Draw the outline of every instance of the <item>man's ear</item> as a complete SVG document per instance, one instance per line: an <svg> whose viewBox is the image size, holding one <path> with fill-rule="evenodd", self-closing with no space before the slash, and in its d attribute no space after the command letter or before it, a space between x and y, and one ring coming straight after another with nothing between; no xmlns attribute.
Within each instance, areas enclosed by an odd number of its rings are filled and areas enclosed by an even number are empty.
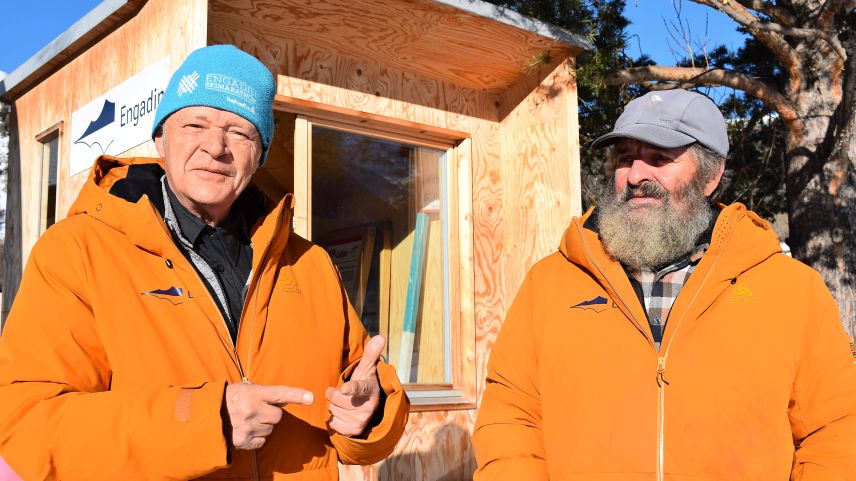
<svg viewBox="0 0 856 481"><path fill-rule="evenodd" d="M716 189L720 182L724 172L726 163L722 162L719 167L714 176L706 183L704 192L706 197L710 197Z"/></svg>
<svg viewBox="0 0 856 481"><path fill-rule="evenodd" d="M158 155L162 158L165 158L165 139L163 125L156 131L154 138L153 138Z"/></svg>

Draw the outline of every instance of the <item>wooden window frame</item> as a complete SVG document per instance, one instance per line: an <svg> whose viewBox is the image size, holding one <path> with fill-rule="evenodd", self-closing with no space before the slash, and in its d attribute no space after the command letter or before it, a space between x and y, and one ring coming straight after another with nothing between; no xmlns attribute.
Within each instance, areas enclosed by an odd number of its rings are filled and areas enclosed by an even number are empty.
<svg viewBox="0 0 856 481"><path fill-rule="evenodd" d="M294 191L296 198L294 218L294 229L296 233L311 239L312 191L312 127L315 126L444 151L445 210L448 225L446 241L449 249L448 283L450 336L445 348L450 370L451 384L406 384L405 389L411 401L413 412L447 410L472 409L476 407L477 391L475 352L475 323L472 206L472 143L469 135L465 133L373 114L277 95L275 101L275 109L296 115L294 131Z"/></svg>
<svg viewBox="0 0 856 481"><path fill-rule="evenodd" d="M60 195L60 164L62 157L63 121L59 121L35 136L35 140L40 144L39 193L38 226L39 238L47 229L47 193L46 188L49 181L49 159L45 162L44 150L47 144L55 137L57 141L56 144L56 156L57 160L56 169L56 190L54 202L54 223L60 219L56 218L58 211L58 207Z"/></svg>

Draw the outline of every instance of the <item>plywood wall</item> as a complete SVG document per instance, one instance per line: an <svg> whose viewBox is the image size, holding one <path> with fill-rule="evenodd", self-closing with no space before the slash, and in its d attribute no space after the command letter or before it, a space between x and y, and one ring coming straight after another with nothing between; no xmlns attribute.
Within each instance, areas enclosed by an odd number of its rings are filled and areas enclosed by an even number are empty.
<svg viewBox="0 0 856 481"><path fill-rule="evenodd" d="M457 481L471 479L476 467L474 450L471 441L471 432L475 419L475 410L464 411L415 413L411 415L403 437L392 454L385 460L372 467L350 466L340 466L340 479L345 480L388 481Z"/></svg>
<svg viewBox="0 0 856 481"><path fill-rule="evenodd" d="M498 94L473 89L365 60L349 57L291 40L273 27L266 29L263 22L245 21L226 12L210 12L209 43L233 43L261 59L277 76L277 95L468 133L471 137L471 197L460 201L471 203L472 239L462 239L472 245L472 271L473 306L466 307L475 325L475 339L464 340L476 345L473 380L477 399L483 391L486 362L503 317L526 271L536 260L554 250L571 217L580 211L575 86L573 80L573 63L562 58L535 71L509 91ZM392 458L373 467L342 467L342 480L469 480L476 466L469 439L477 412L473 410L421 412L412 414L404 436Z"/></svg>
<svg viewBox="0 0 856 481"><path fill-rule="evenodd" d="M556 250L562 235L573 215L580 215L581 201L579 186L579 146L577 120L577 103L573 59L565 58L541 67L537 73L526 78L500 95L501 107L506 110L502 122L502 147L505 197L515 201L503 212L509 221L506 233L506 248L502 259L504 290L513 296L530 266L546 255Z"/></svg>
<svg viewBox="0 0 856 481"><path fill-rule="evenodd" d="M57 220L64 217L88 175L88 170L69 178L70 126L71 116L73 112L163 57L170 55L171 69L175 69L190 51L206 44L207 2L203 0L191 0L176 2L169 0L149 0L136 16L81 54L17 100L21 163L22 255L25 260L39 235L39 204L41 173L41 145L35 137L58 123L61 129L57 203ZM152 141L121 155L156 155Z"/></svg>

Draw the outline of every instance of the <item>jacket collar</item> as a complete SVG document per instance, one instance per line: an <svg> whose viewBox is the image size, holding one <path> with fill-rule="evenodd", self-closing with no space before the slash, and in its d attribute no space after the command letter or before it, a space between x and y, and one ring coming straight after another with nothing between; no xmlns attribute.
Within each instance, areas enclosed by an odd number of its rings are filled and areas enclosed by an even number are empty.
<svg viewBox="0 0 856 481"><path fill-rule="evenodd" d="M719 214L710 236L710 245L684 289L689 293L704 287L704 293L693 305L693 309L708 305L721 289L707 289L711 286L718 286L722 288L743 273L781 251L778 241L769 224L738 202L729 206L717 205ZM621 310L643 330L648 328L641 322L646 319L644 312L636 297L629 280L622 266L605 251L596 228L595 208L591 208L583 216L573 219L562 240L559 250L567 259L592 275L613 299ZM686 299L693 296L681 296L673 309L688 307Z"/></svg>
<svg viewBox="0 0 856 481"><path fill-rule="evenodd" d="M180 256L164 221L164 206L160 180L164 174L162 158L118 158L104 155L96 159L88 178L69 212L69 216L80 214L87 214L123 233L140 248L165 257ZM250 204L254 211L249 217L257 219L248 231L254 248L253 268L255 272L261 260L259 256L268 250L270 254L283 250L289 236L291 213L294 200L290 194L275 204L256 191L242 193L255 197Z"/></svg>

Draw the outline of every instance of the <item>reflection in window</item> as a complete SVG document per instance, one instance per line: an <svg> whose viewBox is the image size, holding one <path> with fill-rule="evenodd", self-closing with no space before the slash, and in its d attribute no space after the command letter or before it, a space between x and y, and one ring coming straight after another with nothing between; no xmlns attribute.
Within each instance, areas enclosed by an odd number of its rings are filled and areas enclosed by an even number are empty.
<svg viewBox="0 0 856 481"><path fill-rule="evenodd" d="M41 161L42 173L41 177L40 214L40 234L56 222L57 180L59 136L57 131L45 137L41 140L42 146L42 157Z"/></svg>
<svg viewBox="0 0 856 481"><path fill-rule="evenodd" d="M370 334L384 333L388 340L386 356L389 362L396 366L403 382L413 384L447 384L451 382L449 353L448 256L443 177L444 151L313 126L312 131L312 239L326 248L338 267L350 299Z"/></svg>

